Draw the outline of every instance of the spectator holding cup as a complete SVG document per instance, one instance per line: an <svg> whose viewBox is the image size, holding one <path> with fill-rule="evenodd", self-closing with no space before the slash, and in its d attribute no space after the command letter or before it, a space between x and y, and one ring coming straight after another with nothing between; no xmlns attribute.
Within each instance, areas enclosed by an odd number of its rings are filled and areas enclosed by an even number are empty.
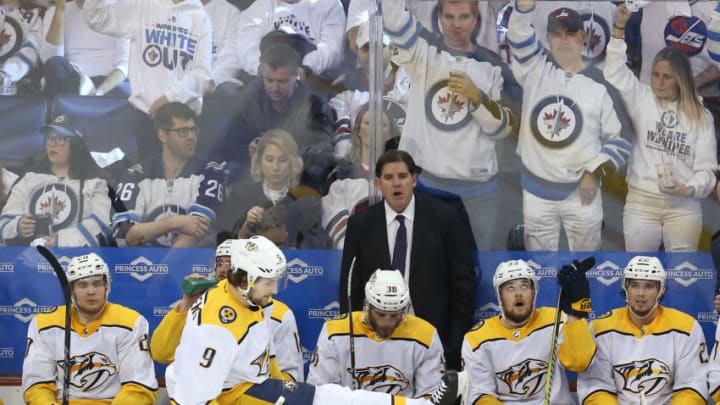
<svg viewBox="0 0 720 405"><path fill-rule="evenodd" d="M624 39L624 28L632 13L625 5L619 5L611 41L608 46L604 75L607 81L618 89L627 107L637 135L634 143L627 176L628 192L623 219L626 251L657 251L662 242L666 251L684 252L697 250L702 224L702 214L700 200L713 191L716 182L713 170L717 167L716 142L713 130L713 118L698 96L688 58L679 48L666 47L656 55L652 64L651 84L641 84L626 65L626 45Z"/></svg>

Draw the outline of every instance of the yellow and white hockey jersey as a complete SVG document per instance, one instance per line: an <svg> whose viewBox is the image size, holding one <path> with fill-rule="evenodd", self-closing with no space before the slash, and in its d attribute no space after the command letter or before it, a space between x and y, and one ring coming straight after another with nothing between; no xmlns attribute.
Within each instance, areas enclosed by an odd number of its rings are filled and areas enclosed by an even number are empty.
<svg viewBox="0 0 720 405"><path fill-rule="evenodd" d="M215 288L209 289L193 306L188 312L180 343L175 352L175 361L166 369L166 384L170 398L180 405L205 403L217 398L218 404L235 404L243 393L254 385L262 383L271 376L271 358L273 358L273 377L280 378L280 372L275 362L269 322L260 309L249 308L243 305L232 295L228 281L223 279Z"/></svg>
<svg viewBox="0 0 720 405"><path fill-rule="evenodd" d="M706 375L709 362L703 333L697 321L685 313L668 307L658 306L654 321L640 329L631 321L627 307L619 308L604 314L590 323L597 345L597 351L589 368L578 376L577 390L580 401L585 404L605 404L609 403L632 404L641 404L643 395L647 404L705 404L708 393Z"/></svg>
<svg viewBox="0 0 720 405"><path fill-rule="evenodd" d="M108 302L101 317L90 325L80 325L73 310L72 320L70 368L71 372L69 397L76 403L112 403L153 404L157 396L157 384L153 363L149 353L148 322L138 312L120 305ZM29 326L26 353L23 365L22 387L26 403L46 405L62 397L64 353L64 333L65 307L60 307L51 312L35 315ZM87 402L76 400L93 400Z"/></svg>
<svg viewBox="0 0 720 405"><path fill-rule="evenodd" d="M718 357L718 353L720 338L720 323L716 329L715 340L711 354L711 362L708 369L708 379L709 393L714 403L720 402L720 358Z"/></svg>
<svg viewBox="0 0 720 405"><path fill-rule="evenodd" d="M441 381L443 368L443 348L436 329L425 320L408 314L391 336L385 339L381 338L364 322L365 311L354 311L352 315L355 340L356 366L356 379L359 389L387 393L415 398L431 394ZM332 383L349 387L353 387L350 365L349 332L349 322L346 316L325 322L320 333L308 376L307 382L316 385Z"/></svg>
<svg viewBox="0 0 720 405"><path fill-rule="evenodd" d="M555 309L544 307L536 309L527 324L517 329L509 329L502 325L499 316L481 321L465 336L462 347L462 358L470 376L469 393L465 401L469 404L499 403L536 404L543 403L555 314ZM550 404L557 405L575 403L571 397L564 369L556 358L551 386Z"/></svg>

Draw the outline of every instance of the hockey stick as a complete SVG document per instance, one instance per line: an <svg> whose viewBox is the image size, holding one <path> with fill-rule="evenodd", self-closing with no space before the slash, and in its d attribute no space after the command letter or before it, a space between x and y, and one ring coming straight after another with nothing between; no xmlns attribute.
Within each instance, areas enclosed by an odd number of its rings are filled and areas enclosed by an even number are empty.
<svg viewBox="0 0 720 405"><path fill-rule="evenodd" d="M71 323L71 288L64 270L50 250L43 246L36 246L39 253L50 263L60 283L63 293L65 301L65 314L64 337L64 359L63 371L64 373L63 384L62 405L69 405L70 365L70 349L71 341L70 337Z"/></svg>
<svg viewBox="0 0 720 405"><path fill-rule="evenodd" d="M550 405L550 397L551 385L554 372L554 365L557 355L557 344L561 314L560 306L562 298L563 289L561 286L556 306L556 312L553 327L551 344L549 358L547 378L546 377L543 405ZM572 265L576 271L580 269L585 269L582 271L586 271L592 268L595 264L595 257L589 257L579 262L577 266L574 262Z"/></svg>
<svg viewBox="0 0 720 405"><path fill-rule="evenodd" d="M352 310L352 304L351 295L352 285L351 283L353 270L356 262L356 257L353 257L348 273L347 290L348 308L349 330L350 365L350 369L352 380L352 389L354 390L358 389L358 385L356 379L355 343Z"/></svg>

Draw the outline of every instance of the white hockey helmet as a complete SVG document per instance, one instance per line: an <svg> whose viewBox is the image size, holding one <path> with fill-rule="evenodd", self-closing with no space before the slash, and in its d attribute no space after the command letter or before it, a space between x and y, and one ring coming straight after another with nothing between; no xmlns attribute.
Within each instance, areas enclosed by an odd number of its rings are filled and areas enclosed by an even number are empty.
<svg viewBox="0 0 720 405"><path fill-rule="evenodd" d="M505 282L517 279L526 279L530 280L537 293L538 286L537 277L534 270L531 268L527 262L521 259L516 259L503 262L500 263L496 268L493 278L493 286L498 297L500 296L500 288Z"/></svg>
<svg viewBox="0 0 720 405"><path fill-rule="evenodd" d="M371 276L365 287L365 296L369 305L377 309L384 311L398 311L405 310L408 306L410 302L410 294L401 272L397 270L387 270L377 269Z"/></svg>
<svg viewBox="0 0 720 405"><path fill-rule="evenodd" d="M73 257L67 266L66 274L69 282L71 283L77 280L88 277L101 275L106 277L108 284L110 283L110 277L109 268L104 260L100 256L95 253L89 253L89 254Z"/></svg>
<svg viewBox="0 0 720 405"><path fill-rule="evenodd" d="M626 280L631 279L659 281L661 291L665 288L666 272L662 264L658 258L649 256L634 256L628 263L624 269L623 274L623 287L624 289Z"/></svg>
<svg viewBox="0 0 720 405"><path fill-rule="evenodd" d="M231 250L232 242L236 239L226 239L226 240L219 244L216 248L215 255L215 257L216 261L219 257L226 256L231 256Z"/></svg>
<svg viewBox="0 0 720 405"><path fill-rule="evenodd" d="M231 267L230 272L233 273L239 270L246 272L248 284L247 291L254 286L255 282L260 278L278 278L284 275L287 267L285 255L273 242L263 236L254 236L248 239L236 239L231 242L230 252L231 262Z"/></svg>

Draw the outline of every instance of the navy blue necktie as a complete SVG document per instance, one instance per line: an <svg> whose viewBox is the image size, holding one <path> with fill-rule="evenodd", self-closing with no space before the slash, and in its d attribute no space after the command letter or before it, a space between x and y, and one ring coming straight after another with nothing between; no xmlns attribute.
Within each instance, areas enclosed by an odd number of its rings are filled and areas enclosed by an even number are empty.
<svg viewBox="0 0 720 405"><path fill-rule="evenodd" d="M399 226L395 242L393 253L392 264L392 268L398 270L404 274L405 270L405 266L407 250L407 234L403 215L397 215L395 219L399 222Z"/></svg>

